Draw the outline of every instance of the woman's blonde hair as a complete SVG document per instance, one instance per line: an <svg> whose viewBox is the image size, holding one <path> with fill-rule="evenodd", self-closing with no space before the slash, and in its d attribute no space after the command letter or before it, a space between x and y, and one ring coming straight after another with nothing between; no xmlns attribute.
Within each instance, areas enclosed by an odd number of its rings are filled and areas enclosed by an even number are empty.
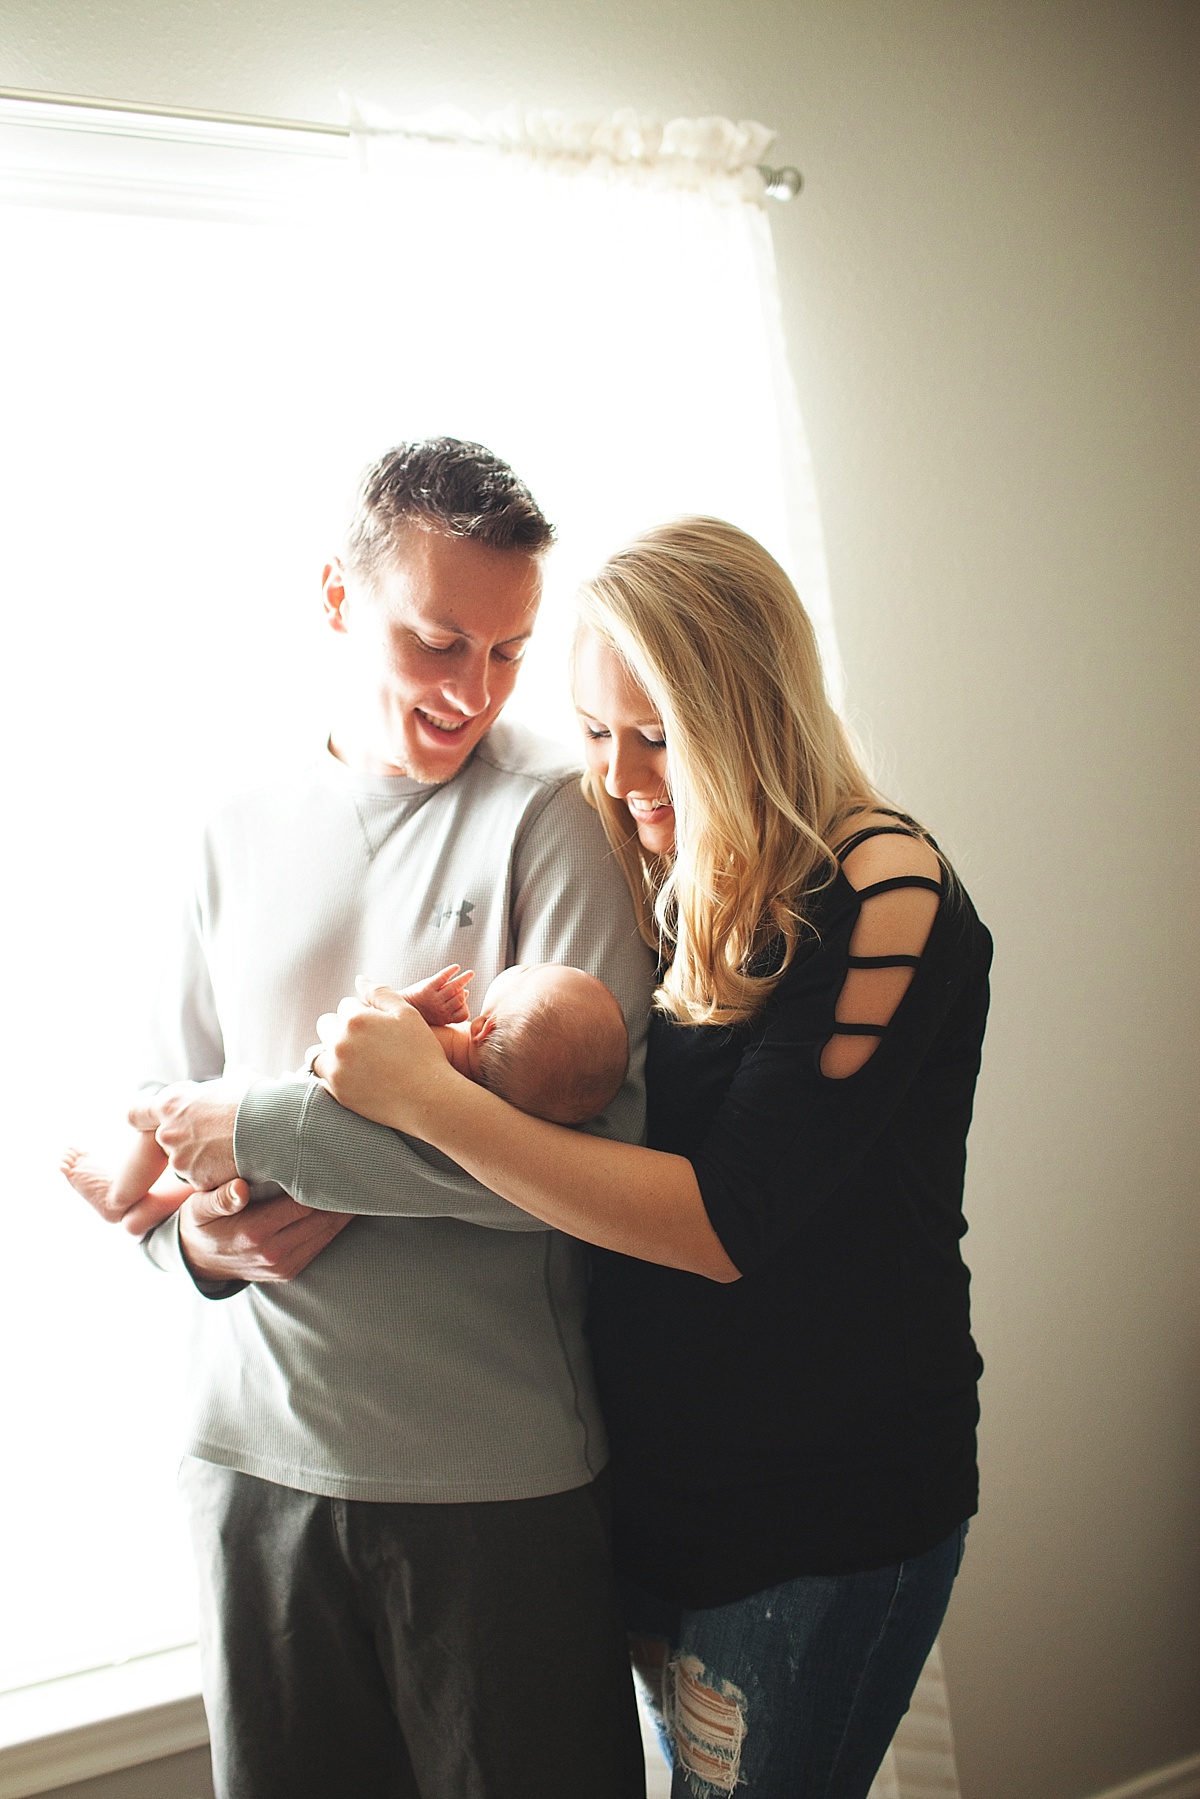
<svg viewBox="0 0 1200 1799"><path fill-rule="evenodd" d="M728 522L692 516L651 530L620 551L581 589L579 622L618 654L660 714L668 747L668 778L677 824L674 856L656 859L641 848L625 803L607 794L597 773L584 775L584 791L600 816L633 894L645 940L671 962L657 997L662 1007L689 1024L733 1024L753 1017L776 985L806 930L805 897L834 878L836 864L830 847L849 816L880 801L827 697L814 629L787 574L758 542ZM783 955L762 953L782 942Z"/></svg>

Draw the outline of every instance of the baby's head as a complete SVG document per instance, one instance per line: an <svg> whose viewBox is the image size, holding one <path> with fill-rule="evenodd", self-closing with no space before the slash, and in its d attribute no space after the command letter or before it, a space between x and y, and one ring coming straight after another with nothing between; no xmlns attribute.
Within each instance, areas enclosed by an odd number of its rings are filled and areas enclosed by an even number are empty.
<svg viewBox="0 0 1200 1799"><path fill-rule="evenodd" d="M600 1114L613 1099L624 1080L628 1063L628 1038L620 1007L608 988L595 977L573 967L554 964L509 967L496 978L486 992L480 1016L490 1024L484 1035L473 1029L470 1052L471 1072L476 1080L519 1109L557 1123L578 1125Z"/></svg>

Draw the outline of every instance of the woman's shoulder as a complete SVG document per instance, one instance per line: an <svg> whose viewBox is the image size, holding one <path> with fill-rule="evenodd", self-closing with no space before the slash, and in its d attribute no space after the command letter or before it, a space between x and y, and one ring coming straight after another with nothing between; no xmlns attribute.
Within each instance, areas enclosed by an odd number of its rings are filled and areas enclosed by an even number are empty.
<svg viewBox="0 0 1200 1799"><path fill-rule="evenodd" d="M803 901L803 915L808 928L801 943L808 956L844 934L864 909L879 911L868 903L885 895L890 902L885 909L897 918L909 911L929 917L936 913L943 899L957 884L934 841L908 816L881 807L855 812L833 833L829 848L832 859Z"/></svg>
<svg viewBox="0 0 1200 1799"><path fill-rule="evenodd" d="M962 945L969 941L990 957L991 937L974 908L962 881L929 832L910 816L882 806L854 814L835 835L830 847L835 861L834 888L841 894L844 908L896 924L927 918L931 930Z"/></svg>
<svg viewBox="0 0 1200 1799"><path fill-rule="evenodd" d="M835 835L831 850L839 870L854 890L860 892L882 881L898 879L910 875L942 887L946 867L932 839L909 816L884 808L854 813Z"/></svg>
<svg viewBox="0 0 1200 1799"><path fill-rule="evenodd" d="M839 862L835 882L859 921L855 935L876 938L914 933L923 939L922 961L933 959L950 979L969 981L985 995L994 943L958 873L926 829L906 815L880 808L851 820L851 830L841 832L833 850ZM886 948L887 944L858 942L854 947L861 952Z"/></svg>

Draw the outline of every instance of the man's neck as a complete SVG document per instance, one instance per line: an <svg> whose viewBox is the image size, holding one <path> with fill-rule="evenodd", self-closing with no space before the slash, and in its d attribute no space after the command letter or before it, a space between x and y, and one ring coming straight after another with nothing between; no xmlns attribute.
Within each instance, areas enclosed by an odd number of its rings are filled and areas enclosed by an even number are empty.
<svg viewBox="0 0 1200 1799"><path fill-rule="evenodd" d="M409 769L388 761L375 751L366 742L335 726L327 741L327 746L331 755L355 773L390 778L400 777L411 778Z"/></svg>

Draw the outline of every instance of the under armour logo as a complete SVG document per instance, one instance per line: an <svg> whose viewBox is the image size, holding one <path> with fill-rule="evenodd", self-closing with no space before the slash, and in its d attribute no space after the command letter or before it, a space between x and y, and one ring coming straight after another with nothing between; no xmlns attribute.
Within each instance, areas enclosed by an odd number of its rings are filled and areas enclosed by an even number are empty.
<svg viewBox="0 0 1200 1799"><path fill-rule="evenodd" d="M439 929L457 917L459 929L470 925L476 903L464 900L456 907L450 904L435 906L432 915L433 926Z"/></svg>

